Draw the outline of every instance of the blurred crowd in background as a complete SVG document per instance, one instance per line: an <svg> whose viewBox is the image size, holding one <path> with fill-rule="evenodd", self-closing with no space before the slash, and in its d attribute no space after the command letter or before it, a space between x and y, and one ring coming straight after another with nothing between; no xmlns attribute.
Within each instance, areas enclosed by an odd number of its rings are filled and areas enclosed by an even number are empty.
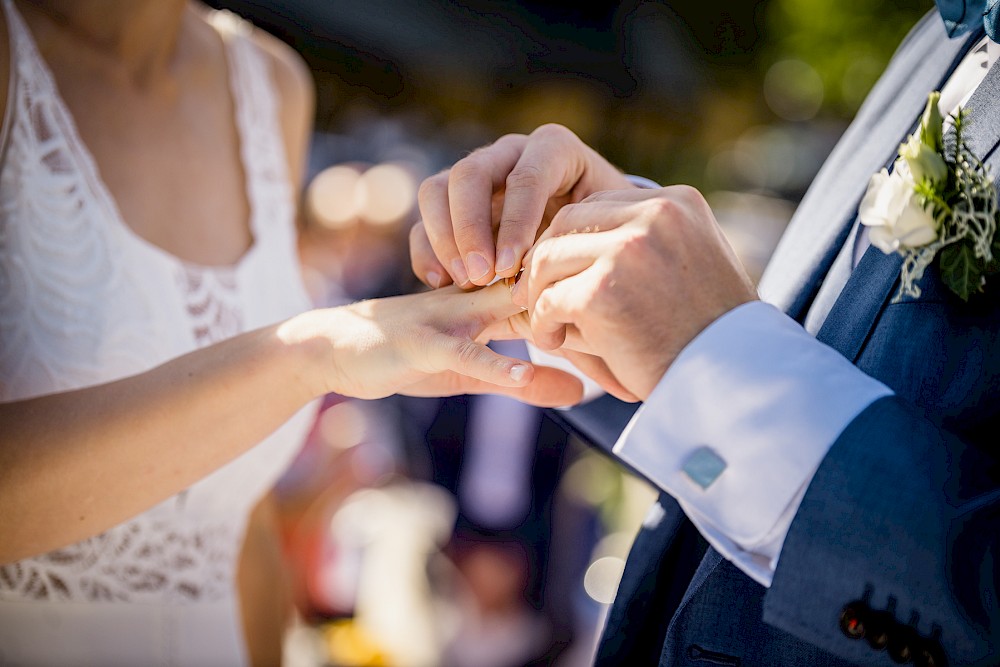
<svg viewBox="0 0 1000 667"><path fill-rule="evenodd" d="M288 42L304 56L316 79L316 127L303 202L302 247L308 289L321 306L421 289L408 267L407 232L418 217L416 194L420 181L506 132L528 132L547 121L564 124L624 170L665 184L683 182L701 188L752 276L758 276L797 202L908 28L934 4L931 0L799 0L564 2L385 0L345 3L328 0L213 0L210 5L231 9ZM279 486L294 599L300 618L286 650L288 667L384 665L466 667L516 667L524 665L587 666L635 531L655 493L609 460L564 433L545 412L498 396L358 401L329 396L299 458ZM503 352L524 355L524 349L508 342Z"/></svg>

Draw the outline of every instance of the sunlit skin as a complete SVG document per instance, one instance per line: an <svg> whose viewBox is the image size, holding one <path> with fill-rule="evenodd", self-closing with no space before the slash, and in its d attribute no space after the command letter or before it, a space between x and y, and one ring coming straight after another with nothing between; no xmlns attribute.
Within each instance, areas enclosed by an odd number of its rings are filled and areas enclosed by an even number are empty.
<svg viewBox="0 0 1000 667"><path fill-rule="evenodd" d="M473 281L451 274L456 283L467 286L522 271L512 297L526 312L509 323L512 329L543 349L557 351L613 394L629 402L646 398L684 346L720 315L757 297L751 281L721 231L707 203L697 190L684 186L653 189L639 189L565 127L547 125L526 136L509 136L477 151L421 185L421 222L411 231L411 258L416 275L437 275L455 262L456 252L491 258L490 269ZM511 268L502 271L501 255L512 250ZM503 195L499 213L495 199Z"/></svg>
<svg viewBox="0 0 1000 667"><path fill-rule="evenodd" d="M421 395L496 392L543 404L568 404L580 399L580 383L569 376L496 354L484 346L484 329L519 311L506 288L501 285L480 292L440 291L311 312L191 353L141 374L98 386L0 404L0 562L9 563L91 537L171 497L258 443L308 402L330 391L371 398L401 391ZM218 34L205 22L204 7L181 0L38 0L18 4L116 204L133 232L176 257L201 264L228 265L239 259L253 242L223 47ZM313 113L312 82L298 57L276 40L256 30L255 38L269 59L280 104L280 121L293 186L299 188ZM0 32L0 103L5 105L10 66L6 26Z"/></svg>

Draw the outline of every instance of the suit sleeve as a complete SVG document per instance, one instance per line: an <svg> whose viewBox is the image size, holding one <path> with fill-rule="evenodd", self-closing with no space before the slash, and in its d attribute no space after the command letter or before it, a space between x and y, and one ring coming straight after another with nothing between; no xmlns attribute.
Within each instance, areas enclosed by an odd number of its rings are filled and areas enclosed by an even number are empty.
<svg viewBox="0 0 1000 667"><path fill-rule="evenodd" d="M870 661L880 646L895 659L907 657L916 664L995 665L1000 612L997 596L1000 525L1000 494L994 461L923 418L912 406L893 396L875 402L855 418L833 445L811 481L785 539L780 559L765 601L764 621L851 660Z"/></svg>
<svg viewBox="0 0 1000 667"><path fill-rule="evenodd" d="M765 597L765 621L838 656L868 664L879 649L921 664L976 664L987 654L1000 607L996 600L994 543L1000 532L997 519L1000 495L989 460L951 435L935 427L917 411L770 305L748 304L719 319L684 350L614 447L622 458L675 498L708 541L749 576L770 588Z"/></svg>

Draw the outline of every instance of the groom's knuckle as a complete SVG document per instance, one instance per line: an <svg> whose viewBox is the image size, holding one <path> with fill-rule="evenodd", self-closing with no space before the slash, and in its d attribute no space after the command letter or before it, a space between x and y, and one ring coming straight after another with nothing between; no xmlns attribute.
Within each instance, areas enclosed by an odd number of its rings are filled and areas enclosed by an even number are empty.
<svg viewBox="0 0 1000 667"><path fill-rule="evenodd" d="M510 237L522 237L533 231L537 227L538 221L531 219L519 211L513 211L509 212L505 211L502 223L503 234ZM529 244L531 239L528 239Z"/></svg>
<svg viewBox="0 0 1000 667"><path fill-rule="evenodd" d="M552 220L550 224L552 228L552 233L557 236L565 234L577 228L577 222L583 212L581 204L575 203L569 203L562 206Z"/></svg>
<svg viewBox="0 0 1000 667"><path fill-rule="evenodd" d="M620 283L619 266L623 263L619 260L613 263L607 263L604 268L597 271L596 276L589 289L585 290L583 297L584 305L581 310L585 311L604 307L607 295L616 291Z"/></svg>
<svg viewBox="0 0 1000 667"><path fill-rule="evenodd" d="M527 190L535 190L542 186L543 180L542 170L538 166L528 164L516 166L506 178L506 187L508 191Z"/></svg>
<svg viewBox="0 0 1000 667"><path fill-rule="evenodd" d="M655 197L645 201L644 205L647 210L647 214L655 220L670 221L674 220L678 217L680 210L679 204L673 199L666 197Z"/></svg>
<svg viewBox="0 0 1000 667"><path fill-rule="evenodd" d="M467 216L455 217L453 221L454 236L456 244L461 248L468 243L474 243L479 239L480 221L473 217Z"/></svg>
<svg viewBox="0 0 1000 667"><path fill-rule="evenodd" d="M547 123L540 126L533 131L531 137L545 141L564 142L576 139L576 135L566 127L557 123Z"/></svg>
<svg viewBox="0 0 1000 667"><path fill-rule="evenodd" d="M536 302L531 317L533 327L547 328L551 326L554 314L554 303L549 295L543 293Z"/></svg>
<svg viewBox="0 0 1000 667"><path fill-rule="evenodd" d="M675 197L678 201L691 206L700 206L705 204L705 199L701 192L696 188L690 185L684 184L679 184L671 187L669 191L671 196Z"/></svg>
<svg viewBox="0 0 1000 667"><path fill-rule="evenodd" d="M621 240L616 249L617 261L621 263L629 263L637 261L642 261L648 253L650 242L648 233L644 232L629 235ZM606 277L606 279L613 280L613 278ZM613 275L613 271L608 273Z"/></svg>
<svg viewBox="0 0 1000 667"><path fill-rule="evenodd" d="M514 133L508 133L500 137L490 146L483 150L487 150L493 148L500 149L504 149L508 147L516 148L522 144L526 138L526 135Z"/></svg>
<svg viewBox="0 0 1000 667"><path fill-rule="evenodd" d="M447 192L447 186L449 175L448 171L444 171L438 173L423 180L418 189L418 201L421 205L425 205L431 201L441 196Z"/></svg>
<svg viewBox="0 0 1000 667"><path fill-rule="evenodd" d="M449 181L453 185L461 186L473 182L478 181L483 173L480 154L474 153L459 161L451 168Z"/></svg>
<svg viewBox="0 0 1000 667"><path fill-rule="evenodd" d="M592 203L604 200L615 195L615 191L602 190L589 194L588 196L581 200L581 203Z"/></svg>
<svg viewBox="0 0 1000 667"><path fill-rule="evenodd" d="M543 274L548 271L552 265L551 246L550 240L546 240L536 246L533 251L531 257L531 263L530 267L532 272Z"/></svg>

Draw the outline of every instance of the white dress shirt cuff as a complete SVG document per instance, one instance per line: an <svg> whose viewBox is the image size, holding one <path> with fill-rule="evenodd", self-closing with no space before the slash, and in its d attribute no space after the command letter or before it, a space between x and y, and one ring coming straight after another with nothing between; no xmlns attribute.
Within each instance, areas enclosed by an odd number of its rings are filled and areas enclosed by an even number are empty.
<svg viewBox="0 0 1000 667"><path fill-rule="evenodd" d="M616 443L615 453L677 499L709 540L733 560L733 546L748 553L762 569L754 578L767 584L801 496L829 448L850 422L873 401L892 393L886 386L861 372L838 352L814 339L796 322L771 305L759 301L745 304L716 320L682 351Z"/></svg>

